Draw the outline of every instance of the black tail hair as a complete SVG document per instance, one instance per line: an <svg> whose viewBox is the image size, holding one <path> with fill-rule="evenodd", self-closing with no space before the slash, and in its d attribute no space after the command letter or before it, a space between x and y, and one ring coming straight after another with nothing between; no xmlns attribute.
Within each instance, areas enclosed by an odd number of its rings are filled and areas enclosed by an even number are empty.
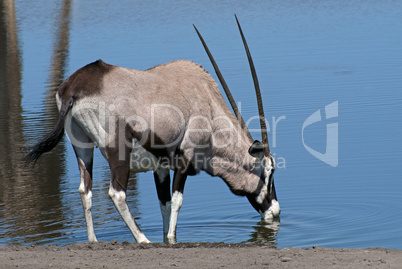
<svg viewBox="0 0 402 269"><path fill-rule="evenodd" d="M51 151L60 141L63 137L64 133L64 127L66 118L73 105L73 99L71 99L67 102L62 102L61 107L59 114L59 118L56 127L47 135L39 142L31 148L29 153L24 157L26 164L34 163L35 164L39 157L44 153Z"/></svg>

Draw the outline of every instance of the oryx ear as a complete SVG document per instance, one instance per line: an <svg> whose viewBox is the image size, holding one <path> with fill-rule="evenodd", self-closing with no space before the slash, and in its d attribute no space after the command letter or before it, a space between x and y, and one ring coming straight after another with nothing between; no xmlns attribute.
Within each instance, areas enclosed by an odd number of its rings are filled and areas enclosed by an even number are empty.
<svg viewBox="0 0 402 269"><path fill-rule="evenodd" d="M264 145L259 141L257 140L256 139L250 147L249 150L249 154L254 157L260 160L263 159L264 155L264 149L265 151Z"/></svg>

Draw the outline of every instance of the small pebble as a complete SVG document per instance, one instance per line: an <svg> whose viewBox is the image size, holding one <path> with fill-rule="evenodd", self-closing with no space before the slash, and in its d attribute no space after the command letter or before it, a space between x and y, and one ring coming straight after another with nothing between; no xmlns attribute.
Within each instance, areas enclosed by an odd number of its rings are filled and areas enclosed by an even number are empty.
<svg viewBox="0 0 402 269"><path fill-rule="evenodd" d="M282 262L288 262L292 260L292 258L288 257L281 257L280 260Z"/></svg>

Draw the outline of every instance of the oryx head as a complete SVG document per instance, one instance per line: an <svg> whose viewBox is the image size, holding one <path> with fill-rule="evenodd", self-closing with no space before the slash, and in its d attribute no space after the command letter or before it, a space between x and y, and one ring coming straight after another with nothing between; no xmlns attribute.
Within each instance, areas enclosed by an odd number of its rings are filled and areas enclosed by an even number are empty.
<svg viewBox="0 0 402 269"><path fill-rule="evenodd" d="M248 58L256 92L260 121L262 137L262 141L255 140L250 146L248 153L255 158L255 163L251 172L260 178L256 192L246 194L247 197L251 204L261 215L262 219L267 220L279 216L280 209L276 194L273 175L275 168L275 163L270 151L268 140L262 101L258 80L252 58L246 41L238 19L235 14L236 20ZM254 141L241 115L225 81L214 59L201 35L195 26L194 27L206 51L224 90L228 98L237 119L250 141Z"/></svg>

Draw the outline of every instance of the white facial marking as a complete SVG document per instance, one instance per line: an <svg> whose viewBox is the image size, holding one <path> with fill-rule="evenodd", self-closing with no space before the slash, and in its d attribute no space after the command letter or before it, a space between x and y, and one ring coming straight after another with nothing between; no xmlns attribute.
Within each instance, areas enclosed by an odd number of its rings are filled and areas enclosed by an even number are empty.
<svg viewBox="0 0 402 269"><path fill-rule="evenodd" d="M275 217L278 217L280 213L280 208L279 204L276 200L272 200L271 202L271 206L265 212L261 213L261 216L263 220L271 220Z"/></svg>
<svg viewBox="0 0 402 269"><path fill-rule="evenodd" d="M267 166L265 167L266 171L265 185L268 186L269 182L269 179L272 173L272 166Z"/></svg>
<svg viewBox="0 0 402 269"><path fill-rule="evenodd" d="M256 198L256 202L260 204L262 204L265 199L267 194L267 189L265 185L261 190L259 195Z"/></svg>

